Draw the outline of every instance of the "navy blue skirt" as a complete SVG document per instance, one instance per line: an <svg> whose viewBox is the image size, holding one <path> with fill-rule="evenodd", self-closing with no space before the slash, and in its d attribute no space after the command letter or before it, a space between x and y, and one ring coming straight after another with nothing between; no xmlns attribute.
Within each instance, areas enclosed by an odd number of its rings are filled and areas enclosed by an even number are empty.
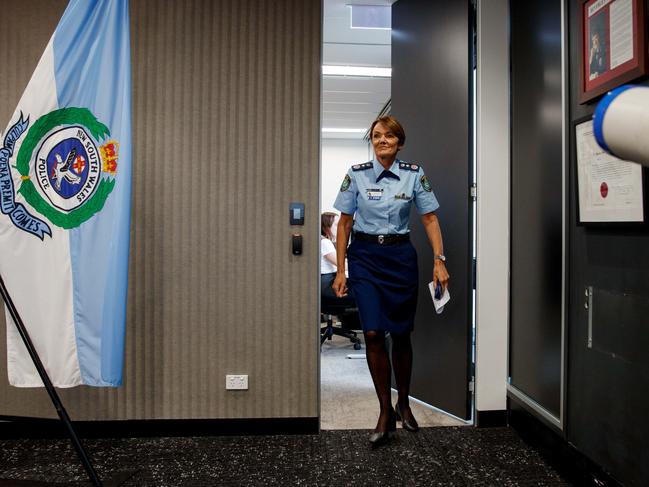
<svg viewBox="0 0 649 487"><path fill-rule="evenodd" d="M356 299L363 331L382 330L397 334L413 331L418 292L418 273L417 254L412 244L408 241L390 245L383 245L369 241L354 240L349 247L347 253L349 269L349 285Z"/></svg>

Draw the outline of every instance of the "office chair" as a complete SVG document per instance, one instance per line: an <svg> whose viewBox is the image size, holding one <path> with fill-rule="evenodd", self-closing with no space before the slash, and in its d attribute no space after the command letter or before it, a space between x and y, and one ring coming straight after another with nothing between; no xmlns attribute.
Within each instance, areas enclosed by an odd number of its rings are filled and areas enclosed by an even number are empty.
<svg viewBox="0 0 649 487"><path fill-rule="evenodd" d="M347 299L321 296L321 313L326 317L326 327L321 328L321 345L327 339L331 340L334 335L342 336L349 339L353 344L354 350L361 350L361 341L353 330L333 326L333 316L348 317L357 316L358 310L355 303L351 300Z"/></svg>

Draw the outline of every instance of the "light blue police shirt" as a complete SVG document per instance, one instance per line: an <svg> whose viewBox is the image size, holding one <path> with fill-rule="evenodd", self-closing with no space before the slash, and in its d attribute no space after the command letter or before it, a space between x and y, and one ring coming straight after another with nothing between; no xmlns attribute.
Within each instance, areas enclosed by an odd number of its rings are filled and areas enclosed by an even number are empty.
<svg viewBox="0 0 649 487"><path fill-rule="evenodd" d="M411 204L415 203L419 214L425 214L436 210L439 205L421 166L396 159L388 171L376 159L370 162L353 165L348 171L341 186L340 191L334 203L334 207L341 212L352 215L356 213L353 230L374 235L404 234L409 232L409 221Z"/></svg>

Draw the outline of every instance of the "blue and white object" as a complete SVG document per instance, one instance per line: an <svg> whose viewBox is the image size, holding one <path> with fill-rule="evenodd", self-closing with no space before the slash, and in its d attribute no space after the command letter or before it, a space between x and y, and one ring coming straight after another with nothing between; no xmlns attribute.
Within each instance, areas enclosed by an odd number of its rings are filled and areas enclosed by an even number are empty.
<svg viewBox="0 0 649 487"><path fill-rule="evenodd" d="M58 387L122 385L130 216L131 172L130 51L128 0L71 0L43 54L0 142L0 272L53 384ZM9 314L5 312L7 323L7 350L9 383L21 387L34 387L43 385Z"/></svg>
<svg viewBox="0 0 649 487"><path fill-rule="evenodd" d="M613 90L603 97L596 108L593 118L593 124L594 134L598 144L607 152L621 159L649 166L649 87L643 86L624 85Z"/></svg>
<svg viewBox="0 0 649 487"><path fill-rule="evenodd" d="M434 286L434 282L432 280L429 284L429 290L431 294L433 301L435 310L437 314L441 314L444 310L444 305L450 301L450 293L448 287L442 288L441 284L437 281L437 286Z"/></svg>

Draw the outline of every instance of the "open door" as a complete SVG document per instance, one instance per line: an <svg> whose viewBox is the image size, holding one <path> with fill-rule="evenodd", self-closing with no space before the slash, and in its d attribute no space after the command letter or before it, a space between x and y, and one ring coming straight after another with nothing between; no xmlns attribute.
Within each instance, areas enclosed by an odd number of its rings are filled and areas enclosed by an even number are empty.
<svg viewBox="0 0 649 487"><path fill-rule="evenodd" d="M470 0L399 0L392 7L392 114L402 122L408 136L399 158L423 166L441 206L437 212L441 223L450 281L451 301L441 315L435 314L427 283L432 280L433 254L418 216L412 215L411 236L419 257L420 287L417 314L413 336L414 360L411 392L412 396L462 419L471 419L471 395L470 391L472 347L472 215L473 211L471 197L473 139L472 134L472 81L473 9Z"/></svg>

